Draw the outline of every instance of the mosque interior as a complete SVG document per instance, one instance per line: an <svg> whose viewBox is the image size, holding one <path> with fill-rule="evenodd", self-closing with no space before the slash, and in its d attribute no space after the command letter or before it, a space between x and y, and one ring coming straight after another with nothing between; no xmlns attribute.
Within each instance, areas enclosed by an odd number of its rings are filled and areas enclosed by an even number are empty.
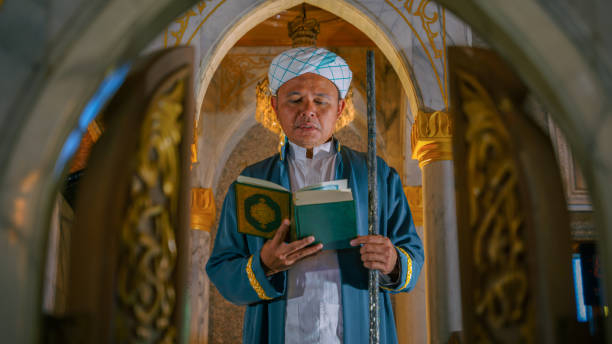
<svg viewBox="0 0 612 344"><path fill-rule="evenodd" d="M245 307L227 302L209 281L204 269L211 252L225 194L242 169L278 152L284 138L269 106L267 69L275 55L294 46L322 46L345 58L353 72L349 105L334 135L344 146L367 152L367 110L366 52L375 52L376 141L379 156L399 173L417 230L424 242L426 264L413 291L392 296L399 343L611 342L606 296L612 289L604 283L605 272L611 272L612 188L612 116L609 95L612 91L612 42L606 37L610 24L598 13L612 8L605 0L590 0L581 5L542 0L523 0L519 11L498 0L483 5L482 1L374 0L321 1L144 0L128 5L119 1L48 0L39 8L36 1L0 1L0 23L4 21L1 70L13 78L16 91L4 92L0 112L2 170L2 268L3 328L10 342L85 342L120 341L214 343L241 343ZM30 29L9 37L19 18L29 18Z"/></svg>

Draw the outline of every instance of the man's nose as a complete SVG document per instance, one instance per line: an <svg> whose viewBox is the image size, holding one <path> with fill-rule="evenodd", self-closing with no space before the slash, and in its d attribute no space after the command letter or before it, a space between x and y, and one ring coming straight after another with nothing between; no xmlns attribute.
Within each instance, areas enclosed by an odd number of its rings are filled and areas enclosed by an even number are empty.
<svg viewBox="0 0 612 344"><path fill-rule="evenodd" d="M302 113L300 114L310 117L312 117L316 115L316 108L313 100L306 100L303 102Z"/></svg>

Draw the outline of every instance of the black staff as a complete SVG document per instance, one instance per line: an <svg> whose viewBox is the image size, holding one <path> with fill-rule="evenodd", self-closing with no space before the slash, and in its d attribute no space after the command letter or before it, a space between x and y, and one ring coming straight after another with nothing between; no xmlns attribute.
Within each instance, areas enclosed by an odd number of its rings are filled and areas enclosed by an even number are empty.
<svg viewBox="0 0 612 344"><path fill-rule="evenodd" d="M367 110L368 132L368 151L367 155L368 175L368 198L369 214L368 218L369 224L368 235L375 235L379 234L377 210L378 201L376 175L377 175L376 152L376 104L375 89L374 52L368 49L367 54L366 68L367 90ZM378 295L379 283L379 276L377 270L369 269L369 276L368 284L369 294L369 340L370 344L379 344L379 299Z"/></svg>

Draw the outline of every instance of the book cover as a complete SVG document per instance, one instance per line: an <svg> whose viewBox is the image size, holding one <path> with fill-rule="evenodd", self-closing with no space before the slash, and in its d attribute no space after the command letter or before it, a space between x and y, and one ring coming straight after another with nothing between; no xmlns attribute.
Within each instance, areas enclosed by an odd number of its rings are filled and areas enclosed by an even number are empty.
<svg viewBox="0 0 612 344"><path fill-rule="evenodd" d="M355 206L351 190L347 188L347 180L338 180L311 185L297 191L292 195L290 191L275 183L255 178L239 176L235 186L236 195L238 231L245 234L255 235L269 239L273 237L283 219L288 218L292 221L290 236L291 241L314 235L316 243L323 243L323 249L341 249L350 247L349 241L357 236Z"/></svg>
<svg viewBox="0 0 612 344"><path fill-rule="evenodd" d="M296 192L294 199L294 212L295 222L294 235L298 240L313 234L316 243L323 243L323 250L332 249L341 249L350 248L350 240L357 237L355 205L350 189L340 189L338 190L323 190Z"/></svg>
<svg viewBox="0 0 612 344"><path fill-rule="evenodd" d="M240 176L235 186L236 206L238 230L241 233L259 236L267 239L272 238L284 218L290 218L291 202L291 193L287 190L276 184L262 180L253 178Z"/></svg>

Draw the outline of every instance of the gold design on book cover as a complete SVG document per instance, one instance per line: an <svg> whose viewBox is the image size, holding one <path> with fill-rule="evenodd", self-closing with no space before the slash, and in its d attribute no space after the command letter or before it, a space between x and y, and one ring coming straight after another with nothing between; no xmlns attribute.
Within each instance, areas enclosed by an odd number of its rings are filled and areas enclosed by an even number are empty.
<svg viewBox="0 0 612 344"><path fill-rule="evenodd" d="M275 217L274 210L267 204L263 198L261 198L258 203L250 208L251 215L261 226L265 226L274 221Z"/></svg>
<svg viewBox="0 0 612 344"><path fill-rule="evenodd" d="M259 236L266 238L271 238L280 225L283 219L290 217L290 200L291 194L287 192L243 184L237 183L235 187L236 196L238 231L241 233Z"/></svg>

